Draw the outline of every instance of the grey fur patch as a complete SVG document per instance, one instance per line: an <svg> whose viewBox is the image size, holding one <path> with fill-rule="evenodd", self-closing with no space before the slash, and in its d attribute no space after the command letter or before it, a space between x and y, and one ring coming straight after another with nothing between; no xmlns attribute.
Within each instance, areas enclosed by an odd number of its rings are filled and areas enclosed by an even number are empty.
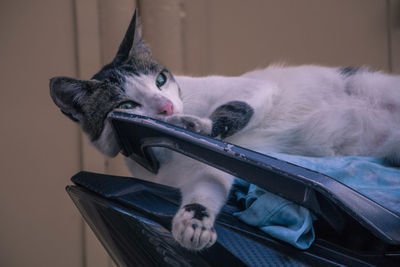
<svg viewBox="0 0 400 267"><path fill-rule="evenodd" d="M117 86L107 82L89 81L85 81L64 77L56 77L51 79L50 84L50 90L53 100L63 113L69 117L80 122L83 129L89 136L92 141L96 140L100 135L103 129L105 120L109 112L120 104L128 99Z"/></svg>
<svg viewBox="0 0 400 267"><path fill-rule="evenodd" d="M221 136L222 139L230 136L234 134L242 129L247 125L254 113L254 111L252 107L246 103L241 101L232 101L218 107L211 115L210 118L212 121L212 129L211 136L214 137Z"/></svg>
<svg viewBox="0 0 400 267"><path fill-rule="evenodd" d="M338 69L340 74L345 77L349 77L354 75L360 72L372 72L372 70L366 67L355 67L350 66L346 67L342 67Z"/></svg>
<svg viewBox="0 0 400 267"><path fill-rule="evenodd" d="M83 130L90 135L92 141L98 139L104 127L104 123L107 117L108 113L114 109L123 102L127 100L127 97L123 94L121 94L121 90L115 86L111 86L108 84L101 83L96 89L90 97L88 97L82 109L84 113L82 125Z"/></svg>
<svg viewBox="0 0 400 267"><path fill-rule="evenodd" d="M160 72L166 68L152 58L150 50L141 38L141 27L139 18L136 10L124 38L113 61L105 66L89 80L87 81L64 77L56 77L51 79L50 84L50 92L53 100L65 115L80 123L83 129L89 136L92 141L97 140L103 131L105 121L109 112L125 101L132 100L125 94L126 88L123 88L127 76L155 74Z"/></svg>

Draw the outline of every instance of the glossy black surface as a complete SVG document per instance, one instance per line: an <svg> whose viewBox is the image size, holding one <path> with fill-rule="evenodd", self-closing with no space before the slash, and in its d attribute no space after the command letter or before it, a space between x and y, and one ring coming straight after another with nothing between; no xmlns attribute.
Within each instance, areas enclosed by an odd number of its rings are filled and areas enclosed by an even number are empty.
<svg viewBox="0 0 400 267"><path fill-rule="evenodd" d="M384 243L400 245L400 217L392 212L337 181L325 175L246 149L198 134L146 117L119 112L111 112L110 117L124 154L130 157L151 171L158 172L158 163L152 154L151 147L165 147L176 151L232 174L306 207L322 218L337 232L342 232L350 224L365 228L367 234L371 233Z"/></svg>
<svg viewBox="0 0 400 267"><path fill-rule="evenodd" d="M217 219L216 228L218 235L217 243L209 249L199 253L194 253L180 247L173 239L169 231L172 218L178 207L180 195L178 191L173 188L136 179L105 175L85 172L80 172L71 179L76 185L67 187L67 191L89 225L118 266L269 266L303 266L307 265L322 266L366 266L375 265L394 266L400 263L400 248L393 250L375 248L362 251L360 247L352 249L346 248L337 243L322 238L324 233L317 233L317 239L308 251L302 251L267 236L262 232L239 221L231 214L238 209L235 202L228 202Z"/></svg>
<svg viewBox="0 0 400 267"><path fill-rule="evenodd" d="M179 191L173 188L133 178L127 178L84 172L79 173L71 179L77 185L67 187L68 192L83 216L118 266L300 266L304 265L323 266L400 266L400 218L388 210L329 177L255 152L181 129L149 118L117 112L113 112L110 116L124 154L131 157L153 172L157 172L158 164L150 149L156 146L169 148L228 172L311 209L319 218L314 223L316 239L313 245L306 251L299 250L283 242L270 238L258 229L249 226L237 220L232 214L240 208L238 203L230 201L223 209L216 221L217 243L205 251L193 253L179 246L173 239L169 231L172 218L178 208L180 197Z"/></svg>

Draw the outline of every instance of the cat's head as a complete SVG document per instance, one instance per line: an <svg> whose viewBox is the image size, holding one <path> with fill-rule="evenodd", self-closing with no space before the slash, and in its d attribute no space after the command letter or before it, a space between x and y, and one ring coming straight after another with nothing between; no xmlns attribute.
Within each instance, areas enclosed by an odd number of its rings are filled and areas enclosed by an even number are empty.
<svg viewBox="0 0 400 267"><path fill-rule="evenodd" d="M73 120L78 122L93 144L103 153L110 156L115 156L120 150L110 124L107 119L107 115L113 110L119 109L136 114L159 118L182 112L183 106L180 95L180 90L172 75L167 69L152 58L150 50L141 38L141 25L136 10L127 31L116 55L112 62L105 66L89 80L82 80L65 77L55 77L50 80L50 93L53 100L63 113Z"/></svg>

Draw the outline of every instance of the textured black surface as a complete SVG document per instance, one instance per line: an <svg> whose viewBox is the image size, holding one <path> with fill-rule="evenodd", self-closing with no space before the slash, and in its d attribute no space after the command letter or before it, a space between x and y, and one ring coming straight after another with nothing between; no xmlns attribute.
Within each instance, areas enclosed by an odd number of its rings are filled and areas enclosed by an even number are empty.
<svg viewBox="0 0 400 267"><path fill-rule="evenodd" d="M218 237L216 245L200 253L191 253L179 246L172 238L170 233L171 221L179 206L180 196L179 191L173 188L133 178L129 178L84 172L80 172L71 179L78 186L70 186L66 189L85 219L114 259L120 266L157 266L162 263L166 266L175 265L164 263L189 262L187 266L241 266L245 263L250 266L288 266L305 264L316 266L335 266L339 265L354 266L365 266L369 264L384 266L395 266L400 263L400 248L377 248L364 252L356 252L365 245L354 247L352 251L344 247L340 243L332 244L341 234L333 233L331 228L324 229L319 227L316 232L317 240L308 250L302 251L282 242L269 237L258 229L241 222L231 214L239 210L235 203L230 201L223 209L216 221L216 228ZM358 239L358 235L367 233L361 233L351 230L343 235L353 235L353 239ZM320 239L319 236L327 236L327 240ZM385 253L393 255L385 257ZM151 265L142 265L149 262ZM179 258L174 260L174 255ZM140 265L132 265L133 262ZM262 265L267 262L271 264Z"/></svg>
<svg viewBox="0 0 400 267"><path fill-rule="evenodd" d="M257 267L270 266L280 266L284 267L299 266L309 266L294 257L287 256L283 253L253 241L240 235L225 228L218 228L218 237L220 242L230 251L236 255L241 259L249 266Z"/></svg>

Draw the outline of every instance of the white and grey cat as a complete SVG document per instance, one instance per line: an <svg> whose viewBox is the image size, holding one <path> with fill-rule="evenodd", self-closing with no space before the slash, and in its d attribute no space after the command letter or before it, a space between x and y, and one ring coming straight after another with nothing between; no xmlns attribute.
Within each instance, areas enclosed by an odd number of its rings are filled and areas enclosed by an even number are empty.
<svg viewBox="0 0 400 267"><path fill-rule="evenodd" d="M396 165L400 165L400 77L371 71L365 68L334 68L309 65L294 67L271 66L264 69L246 73L238 77L213 76L200 78L174 76L164 67L153 59L149 49L143 41L138 17L134 15L116 56L112 62L104 67L90 80L80 80L64 77L53 77L50 82L51 96L62 112L74 120L78 121L94 145L106 155L115 156L120 150L106 115L111 111L119 109L132 113L151 117L184 126L195 131L199 131L251 149L263 148L268 151L320 157L325 156L350 155L385 157ZM179 187L182 193L182 203L172 222L172 235L181 245L189 249L198 250L211 246L216 240L217 236L213 226L216 217L228 196L233 179L230 175L176 153L159 150L159 159L162 164L158 175L151 178L157 182ZM129 168L136 177L150 177L131 160L126 159Z"/></svg>

